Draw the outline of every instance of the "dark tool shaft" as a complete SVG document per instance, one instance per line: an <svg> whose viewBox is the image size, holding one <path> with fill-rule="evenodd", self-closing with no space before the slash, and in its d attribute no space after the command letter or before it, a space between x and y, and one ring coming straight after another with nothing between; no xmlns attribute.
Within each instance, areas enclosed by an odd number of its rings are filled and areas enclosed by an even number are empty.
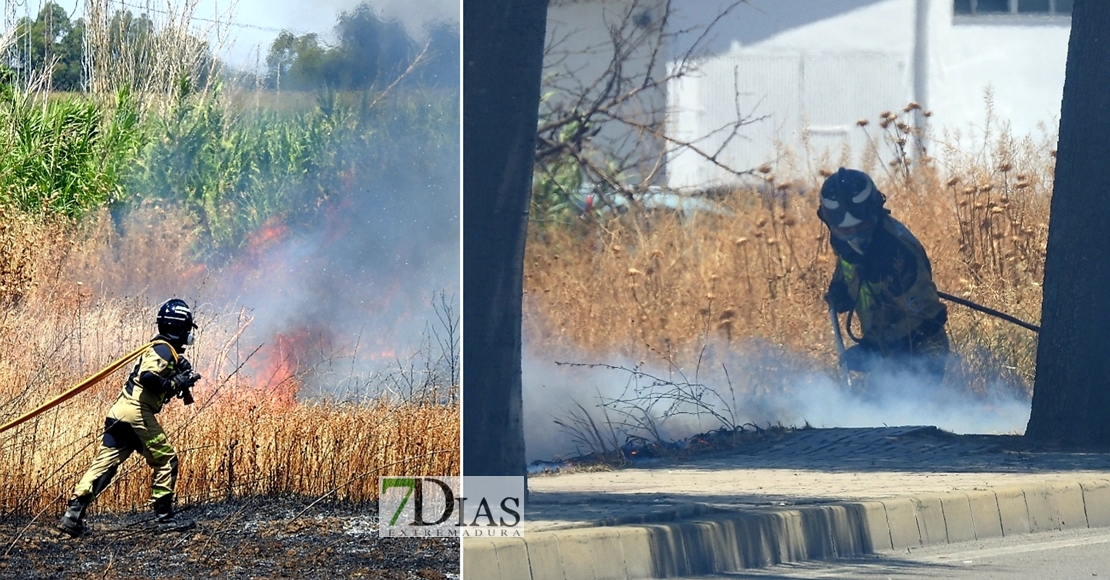
<svg viewBox="0 0 1110 580"><path fill-rule="evenodd" d="M834 333L834 339L837 350L838 358L838 368L841 380L844 386L851 389L852 384L850 375L845 364L844 356L846 352L838 318L835 308L829 307L829 315Z"/></svg>
<svg viewBox="0 0 1110 580"><path fill-rule="evenodd" d="M1040 327L1024 321L1007 314L943 292L939 291L937 293L939 297L968 307L975 310L994 316L1035 332L1039 333Z"/></svg>

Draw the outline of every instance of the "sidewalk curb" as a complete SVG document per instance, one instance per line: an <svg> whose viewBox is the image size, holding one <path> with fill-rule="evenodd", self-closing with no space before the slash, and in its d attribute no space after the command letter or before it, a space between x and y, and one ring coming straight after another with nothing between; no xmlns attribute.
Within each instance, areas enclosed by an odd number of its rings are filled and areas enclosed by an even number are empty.
<svg viewBox="0 0 1110 580"><path fill-rule="evenodd" d="M1002 487L971 491L780 509L753 509L705 515L682 521L536 532L514 539L465 538L463 577L468 580L516 580L641 579L719 573L805 560L818 560L1035 532L1110 526L1110 480L1101 480Z"/></svg>

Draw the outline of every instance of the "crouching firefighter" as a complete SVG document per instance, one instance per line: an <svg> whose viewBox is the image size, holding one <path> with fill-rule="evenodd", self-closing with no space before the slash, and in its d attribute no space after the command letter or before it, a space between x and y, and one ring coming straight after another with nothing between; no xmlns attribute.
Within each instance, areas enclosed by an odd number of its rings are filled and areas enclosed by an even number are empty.
<svg viewBox="0 0 1110 580"><path fill-rule="evenodd" d="M189 390L200 378L183 355L186 346L193 343L195 325L190 307L182 300L173 298L161 306L157 315L158 335L153 338L148 349L140 355L117 400L107 413L102 442L91 466L76 486L59 526L62 531L75 537L86 532L85 511L88 506L110 483L120 465L134 452L139 452L153 470L151 503L159 529L169 530L192 527L192 522L174 514L173 505L175 484L178 474L178 458L156 416L170 399L177 396L188 404L193 401Z"/></svg>
<svg viewBox="0 0 1110 580"><path fill-rule="evenodd" d="M846 350L841 364L849 371L872 372L881 361L889 364L884 368L914 372L938 383L943 377L950 344L944 327L947 320L947 308L940 302L932 276L931 265L921 244L905 226L893 218L884 206L885 198L865 172L842 168L826 179L821 188L818 216L830 229L830 242L838 261L825 300L836 313L848 312L848 334L857 344ZM862 336L857 338L852 331L852 313L858 317Z"/></svg>

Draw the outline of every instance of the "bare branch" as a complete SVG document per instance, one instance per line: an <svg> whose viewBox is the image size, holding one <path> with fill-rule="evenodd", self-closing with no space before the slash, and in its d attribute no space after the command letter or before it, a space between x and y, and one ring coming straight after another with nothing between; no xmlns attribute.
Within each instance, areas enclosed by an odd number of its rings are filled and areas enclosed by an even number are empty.
<svg viewBox="0 0 1110 580"><path fill-rule="evenodd" d="M573 30L553 24L545 54L544 88L535 154L537 177L535 201L541 210L532 215L543 220L546 209L580 206L584 192L592 193L586 206L612 206L610 197L616 193L632 200L663 181L667 159L683 153L694 154L730 175L739 177L753 175L754 168L732 166L725 153L731 144L743 137L742 127L765 119L740 110L739 85L735 89L735 118L694 136L676 134L668 120L667 89L680 79L699 73L699 66L706 61L710 36L745 0L730 1L706 24L677 29L674 16L677 3L672 0L662 2L662 14L655 16L648 8L656 4L635 0L615 14L605 12L605 5L594 5L589 9L600 10L606 28L587 25ZM681 41L680 54L667 56ZM604 40L599 39L599 30L605 30Z"/></svg>

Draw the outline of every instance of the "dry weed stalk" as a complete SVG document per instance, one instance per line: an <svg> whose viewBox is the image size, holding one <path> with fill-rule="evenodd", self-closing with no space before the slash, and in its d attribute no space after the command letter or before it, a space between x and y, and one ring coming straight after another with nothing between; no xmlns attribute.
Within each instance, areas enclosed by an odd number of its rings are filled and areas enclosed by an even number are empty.
<svg viewBox="0 0 1110 580"><path fill-rule="evenodd" d="M87 69L89 90L97 94L113 94L122 89L128 89L137 94L152 97L157 104L169 104L183 82L193 87L202 86L204 79L214 79L218 62L209 55L218 53L222 43L228 39L227 30L234 3L227 7L223 16L210 20L196 19L198 0L182 0L178 2L148 3L138 11L150 20L116 18L124 10L130 10L132 6L109 0L85 0ZM210 47L204 38L216 38L218 46ZM153 31L146 28L147 21L153 25Z"/></svg>
<svg viewBox="0 0 1110 580"><path fill-rule="evenodd" d="M567 433L577 448L580 455L592 455L601 461L610 464L624 464L625 458L621 451L620 435L626 431L625 426L614 420L609 413L611 407L604 403L599 406L600 414L598 418L579 402L573 401L574 407L567 411L564 418L554 420L555 424Z"/></svg>

